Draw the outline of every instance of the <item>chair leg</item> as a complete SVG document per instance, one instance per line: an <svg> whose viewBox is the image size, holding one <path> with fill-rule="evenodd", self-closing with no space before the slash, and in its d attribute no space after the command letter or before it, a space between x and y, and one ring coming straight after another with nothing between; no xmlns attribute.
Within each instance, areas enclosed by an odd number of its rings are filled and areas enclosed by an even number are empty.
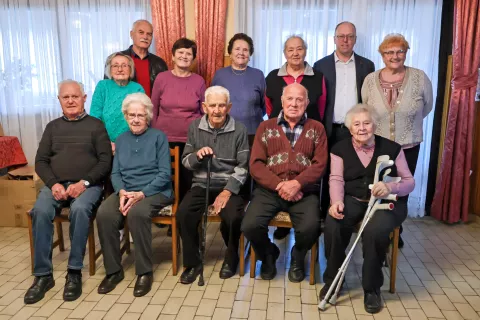
<svg viewBox="0 0 480 320"><path fill-rule="evenodd" d="M392 256L390 266L390 293L395 293L396 272L397 262L398 249L399 233L399 229L398 227L394 229L393 234L394 232L393 239Z"/></svg>
<svg viewBox="0 0 480 320"><path fill-rule="evenodd" d="M318 239L314 244L311 249L310 270L310 276L309 281L310 285L314 285L315 283L315 271L316 259L318 247Z"/></svg>
<svg viewBox="0 0 480 320"><path fill-rule="evenodd" d="M33 233L32 218L29 212L27 214L27 219L29 235L30 246L31 260L31 270L33 274L34 268L34 252L33 237Z"/></svg>
<svg viewBox="0 0 480 320"><path fill-rule="evenodd" d="M131 249L130 244L131 246L130 239L130 234L128 226L125 220L124 229L124 233L125 245L124 243L126 250L124 251L128 254L132 253L131 252Z"/></svg>
<svg viewBox="0 0 480 320"><path fill-rule="evenodd" d="M176 222L176 216L172 217L172 226L171 224L172 230L172 276L176 276L178 272L178 260L177 262L178 254L178 233Z"/></svg>
<svg viewBox="0 0 480 320"><path fill-rule="evenodd" d="M245 262L245 250L244 237L243 233L241 233L239 241L239 249L240 261L239 274L240 276L244 276Z"/></svg>
<svg viewBox="0 0 480 320"><path fill-rule="evenodd" d="M256 259L254 250L251 244L250 246L250 278L255 278L256 264Z"/></svg>
<svg viewBox="0 0 480 320"><path fill-rule="evenodd" d="M89 263L89 272L90 276L91 276L95 275L96 267L95 249L95 245L94 226L93 221L91 218L89 225L88 243Z"/></svg>
<svg viewBox="0 0 480 320"><path fill-rule="evenodd" d="M61 252L65 251L64 239L62 226L62 222L55 219L54 222L56 226L58 239L59 243L59 249Z"/></svg>

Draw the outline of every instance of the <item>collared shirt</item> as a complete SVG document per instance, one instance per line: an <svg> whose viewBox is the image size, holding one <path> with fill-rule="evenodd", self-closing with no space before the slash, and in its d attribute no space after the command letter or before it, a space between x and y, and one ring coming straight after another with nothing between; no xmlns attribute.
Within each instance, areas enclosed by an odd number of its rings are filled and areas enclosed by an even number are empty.
<svg viewBox="0 0 480 320"><path fill-rule="evenodd" d="M73 119L69 119L64 115L63 114L63 119L70 122L77 121L83 119L87 114L84 110L83 113L82 113Z"/></svg>
<svg viewBox="0 0 480 320"><path fill-rule="evenodd" d="M289 85L295 82L301 84L303 79L304 75L310 76L314 76L314 71L312 67L305 61L305 66L304 73L300 75L295 78L287 72L287 62L278 71L277 75L283 78L286 84ZM326 88L325 79L323 76L322 85L322 95L318 98L317 104L320 116L323 119L326 103L327 90ZM273 106L271 100L265 95L266 112L269 117L274 107Z"/></svg>
<svg viewBox="0 0 480 320"><path fill-rule="evenodd" d="M283 110L282 110L277 118L277 124L279 124L282 128L286 136L290 143L292 148L294 147L303 130L304 125L307 118L307 116L305 112L299 121L292 130L289 124L286 120L285 121Z"/></svg>
<svg viewBox="0 0 480 320"><path fill-rule="evenodd" d="M356 76L356 72L354 54L345 62L340 60L335 52L334 52L336 75L336 84L333 123L344 123L346 114L352 107L358 103Z"/></svg>

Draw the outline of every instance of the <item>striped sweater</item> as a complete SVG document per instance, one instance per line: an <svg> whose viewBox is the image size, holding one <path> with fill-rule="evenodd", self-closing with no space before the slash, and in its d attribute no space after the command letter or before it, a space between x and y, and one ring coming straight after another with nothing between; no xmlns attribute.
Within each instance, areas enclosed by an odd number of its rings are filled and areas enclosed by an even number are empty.
<svg viewBox="0 0 480 320"><path fill-rule="evenodd" d="M305 123L301 134L293 148L291 147L290 143L281 127L277 122L277 118L273 118L261 123L256 133L254 142L251 153L250 164L250 172L255 181L263 187L271 190L275 190L277 185L284 180L297 180L302 186L303 192L310 192L318 189L318 184L325 171L328 156L326 135L323 125L319 122L308 118Z"/></svg>

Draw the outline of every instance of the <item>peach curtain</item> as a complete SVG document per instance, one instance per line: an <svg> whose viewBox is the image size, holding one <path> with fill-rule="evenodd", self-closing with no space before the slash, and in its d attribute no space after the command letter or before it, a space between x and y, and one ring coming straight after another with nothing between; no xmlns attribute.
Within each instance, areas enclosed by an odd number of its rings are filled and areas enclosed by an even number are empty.
<svg viewBox="0 0 480 320"><path fill-rule="evenodd" d="M440 172L430 214L437 219L451 223L468 220L468 209L473 138L474 116L474 102L480 59L480 10L479 1L465 0L456 0L454 6L454 27L452 92L448 114L445 140Z"/></svg>
<svg viewBox="0 0 480 320"><path fill-rule="evenodd" d="M222 68L224 63L225 33L226 24L225 26L227 7L227 0L195 0L196 41L198 49L197 54L197 59L198 73L205 78L207 86L209 86L217 69Z"/></svg>
<svg viewBox="0 0 480 320"><path fill-rule="evenodd" d="M166 61L169 69L173 69L171 49L175 41L180 38L185 36L186 33L185 28L185 15L184 0L151 0L152 21L153 23L156 54Z"/></svg>

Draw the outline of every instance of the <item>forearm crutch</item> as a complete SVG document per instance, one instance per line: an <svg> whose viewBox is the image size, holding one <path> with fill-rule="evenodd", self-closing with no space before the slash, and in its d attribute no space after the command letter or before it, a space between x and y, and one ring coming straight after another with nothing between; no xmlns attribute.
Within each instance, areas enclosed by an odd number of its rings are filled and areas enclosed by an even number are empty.
<svg viewBox="0 0 480 320"><path fill-rule="evenodd" d="M210 186L211 167L212 155L205 155L203 159L207 158L207 169L206 188L205 205L205 209L202 218L202 230L200 242L200 251L201 261L202 265L198 283L198 286L204 286L204 271L205 261L206 239L206 233L208 217L209 200Z"/></svg>
<svg viewBox="0 0 480 320"><path fill-rule="evenodd" d="M370 219L377 210L391 210L395 207L392 203L380 204L381 198L377 198L371 195L367 210L356 239L352 247L338 271L324 299L319 303L318 308L324 311L328 300L331 304L335 304L339 292L345 276L347 268L359 239L360 239L364 229ZM379 181L380 173L385 169L393 165L393 161L387 156L379 156L377 160L373 184L369 186L370 188ZM397 200L396 195L389 195L381 199ZM390 171L388 169L382 179L387 180L387 176ZM335 293L330 297L334 289L335 287Z"/></svg>

